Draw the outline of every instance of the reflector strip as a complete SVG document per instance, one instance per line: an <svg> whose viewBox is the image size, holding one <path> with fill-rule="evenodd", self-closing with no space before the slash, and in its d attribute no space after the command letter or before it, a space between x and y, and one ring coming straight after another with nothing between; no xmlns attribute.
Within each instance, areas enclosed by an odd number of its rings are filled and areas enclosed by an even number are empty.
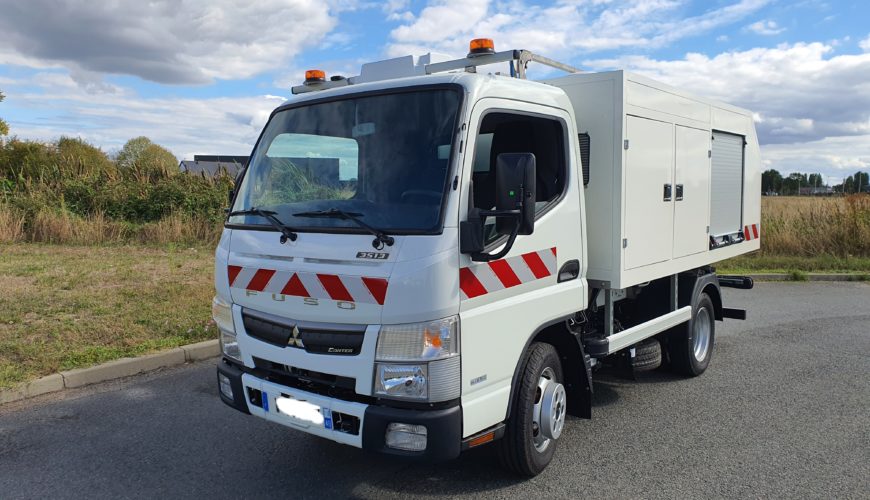
<svg viewBox="0 0 870 500"><path fill-rule="evenodd" d="M361 277L362 281L378 304L383 306L385 298L388 284L387 279L377 278L373 278Z"/></svg>
<svg viewBox="0 0 870 500"><path fill-rule="evenodd" d="M745 240L749 241L751 240L758 239L760 234L760 224L754 224L750 225L744 226L744 236Z"/></svg>
<svg viewBox="0 0 870 500"><path fill-rule="evenodd" d="M495 274L501 282L506 288L521 284L521 282L508 263L504 260L499 260L497 261L493 261L490 265Z"/></svg>
<svg viewBox="0 0 870 500"><path fill-rule="evenodd" d="M487 291L469 268L460 268L460 288L467 298L473 298L487 293Z"/></svg>
<svg viewBox="0 0 870 500"><path fill-rule="evenodd" d="M294 273L293 275L283 288L281 291L281 294L303 297L309 297L308 292L297 275Z"/></svg>
<svg viewBox="0 0 870 500"><path fill-rule="evenodd" d="M230 265L227 269L230 286L238 289L291 296L383 305L385 301L389 282L383 278L306 273L252 268Z"/></svg>
<svg viewBox="0 0 870 500"><path fill-rule="evenodd" d="M229 285L232 286L235 280L239 273L243 268L239 266L234 266L230 265L228 268L228 277Z"/></svg>
<svg viewBox="0 0 870 500"><path fill-rule="evenodd" d="M349 293L339 277L334 275L318 274L318 278L331 299L339 301L353 301L353 297Z"/></svg>
<svg viewBox="0 0 870 500"><path fill-rule="evenodd" d="M255 291L263 291L275 272L274 270L264 269L260 269L256 271L254 276L248 284L247 289Z"/></svg>
<svg viewBox="0 0 870 500"><path fill-rule="evenodd" d="M467 299L473 298L497 291L527 283L555 275L557 262L557 249L553 247L548 249L471 266L460 269L460 287L462 298Z"/></svg>

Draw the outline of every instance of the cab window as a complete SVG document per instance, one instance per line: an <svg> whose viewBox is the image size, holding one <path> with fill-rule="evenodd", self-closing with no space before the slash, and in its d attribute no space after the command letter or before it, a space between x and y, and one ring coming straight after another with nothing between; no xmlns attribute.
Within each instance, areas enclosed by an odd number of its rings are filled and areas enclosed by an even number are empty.
<svg viewBox="0 0 870 500"><path fill-rule="evenodd" d="M496 190L494 169L498 155L502 153L533 153L536 159L536 216L543 214L560 198L565 189L567 173L567 163L564 126L560 120L545 117L498 112L485 115L478 132L474 155L472 179L473 206L483 210L494 209ZM501 236L495 231L495 219L491 217L486 219L485 232L485 242L488 246Z"/></svg>

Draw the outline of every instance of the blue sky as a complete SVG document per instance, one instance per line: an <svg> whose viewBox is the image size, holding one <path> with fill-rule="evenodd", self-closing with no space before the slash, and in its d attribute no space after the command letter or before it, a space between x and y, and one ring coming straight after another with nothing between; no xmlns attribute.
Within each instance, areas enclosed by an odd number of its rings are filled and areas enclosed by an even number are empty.
<svg viewBox="0 0 870 500"><path fill-rule="evenodd" d="M131 137L146 135L184 159L196 154L248 154L270 111L290 97L289 87L299 83L306 68L321 68L335 74L356 75L362 62L428 51L463 57L470 37L494 37L498 49L525 48L591 71L619 68L630 69L699 94L723 100L755 111L765 165L784 171L820 171L835 183L859 169L870 169L870 1L683 0L603 0L536 2L517 0L500 2L447 0L366 2L362 0L261 0L257 2L220 0L169 0L104 2L97 11L87 0L0 0L0 89L8 96L0 111L15 136L49 140L62 135L79 136L111 153Z"/></svg>

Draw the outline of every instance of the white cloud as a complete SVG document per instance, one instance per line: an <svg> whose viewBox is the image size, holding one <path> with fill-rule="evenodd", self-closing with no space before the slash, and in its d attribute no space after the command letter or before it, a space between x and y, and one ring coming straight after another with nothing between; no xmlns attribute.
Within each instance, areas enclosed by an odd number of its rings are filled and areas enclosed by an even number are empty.
<svg viewBox="0 0 870 500"><path fill-rule="evenodd" d="M759 35L770 36L779 34L785 31L786 29L778 26L778 25L775 21L767 20L762 20L751 24L746 27L747 30Z"/></svg>
<svg viewBox="0 0 870 500"><path fill-rule="evenodd" d="M584 62L584 66L599 69L628 68L693 92L735 104L757 112L762 119L758 124L760 138L763 143L784 143L813 140L831 136L870 134L870 54L834 55L832 46L819 43L798 43L791 45L783 44L773 48L757 48L739 52L726 52L713 57L691 53L681 60L664 61L642 56L629 56L613 60L592 60Z"/></svg>
<svg viewBox="0 0 870 500"><path fill-rule="evenodd" d="M100 4L99 9L86 0L29 0L25 2L5 2L0 20L0 64L23 65L36 68L64 66L93 85L101 74L128 74L161 83L202 84L217 78L228 79L246 78L288 62L303 49L318 44L337 24L335 13L339 8L353 8L352 2L335 7L328 2L316 0L192 0L181 2L170 0L154 0L147 2L112 2Z"/></svg>
<svg viewBox="0 0 870 500"><path fill-rule="evenodd" d="M866 38L859 42L859 47L866 52L870 52L870 33Z"/></svg>
<svg viewBox="0 0 870 500"><path fill-rule="evenodd" d="M388 55L395 56L424 53L431 50L458 56L466 54L468 40L478 37L494 38L498 48L525 48L553 57L563 57L603 50L631 48L654 48L668 45L680 39L705 33L713 29L739 20L761 8L769 0L741 0L726 6L712 9L695 17L685 18L681 15L682 2L677 0L638 0L620 3L601 1L584 2L564 0L546 8L519 0L494 3L489 1L433 0L411 21L391 31L392 42L387 47Z"/></svg>
<svg viewBox="0 0 870 500"><path fill-rule="evenodd" d="M870 167L870 135L846 137L830 137L815 141L793 144L775 144L762 147L762 157L766 168L773 168L783 172L821 172L833 179L828 182L834 184L841 182L843 177L852 174L857 171L867 171Z"/></svg>
<svg viewBox="0 0 870 500"><path fill-rule="evenodd" d="M870 132L870 53L835 55L832 46L820 43L799 43L791 45L783 44L776 47L722 53L714 57L688 53L683 60L664 61L642 56L629 56L618 59L585 61L584 66L598 69L627 68L697 94L731 103L752 110L756 115L756 125L765 158L784 170L795 170L799 164L819 171L825 164L830 169L867 167L870 162L867 140ZM825 150L813 150L817 146L824 146Z"/></svg>
<svg viewBox="0 0 870 500"><path fill-rule="evenodd" d="M36 74L27 81L18 81L7 90L14 96L14 105L48 117L35 122L27 122L8 119L12 133L26 138L52 140L62 135L79 136L108 151L119 148L130 138L146 134L155 142L169 147L178 157L189 157L193 154L248 154L272 110L283 102L285 97L270 95L255 95L237 98L221 97L203 99L191 98L144 98L127 88L119 87L111 94L94 95L76 83L69 75L52 72ZM63 113L55 113L55 109L63 109Z"/></svg>

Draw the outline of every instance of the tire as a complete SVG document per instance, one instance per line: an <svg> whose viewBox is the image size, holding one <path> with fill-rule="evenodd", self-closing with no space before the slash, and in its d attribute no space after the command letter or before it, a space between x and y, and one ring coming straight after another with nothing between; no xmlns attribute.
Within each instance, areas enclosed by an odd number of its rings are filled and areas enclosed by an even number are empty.
<svg viewBox="0 0 870 500"><path fill-rule="evenodd" d="M522 370L522 374L513 401L511 415L507 423L504 437L499 441L498 454L502 466L516 474L529 477L535 476L544 470L551 460L555 452L566 414L564 386L562 386L563 374L560 359L556 350L552 345L544 343L533 343L529 348ZM552 422L558 422L552 428L559 427L554 438L546 438L541 423L535 423L536 409L558 399L561 390L561 404L552 404L547 407L554 408L548 415L559 415ZM544 414L544 410L538 410L539 416Z"/></svg>
<svg viewBox="0 0 870 500"><path fill-rule="evenodd" d="M658 340L653 338L645 340L635 345L635 356L632 360L632 366L634 370L640 372L653 370L659 367L662 362L662 357L661 346Z"/></svg>
<svg viewBox="0 0 870 500"><path fill-rule="evenodd" d="M668 341L668 349L672 368L678 373L688 376L697 376L703 373L709 365L712 356L715 334L715 317L713 303L708 294L701 293L692 312L692 316L689 322L679 327L670 334Z"/></svg>

